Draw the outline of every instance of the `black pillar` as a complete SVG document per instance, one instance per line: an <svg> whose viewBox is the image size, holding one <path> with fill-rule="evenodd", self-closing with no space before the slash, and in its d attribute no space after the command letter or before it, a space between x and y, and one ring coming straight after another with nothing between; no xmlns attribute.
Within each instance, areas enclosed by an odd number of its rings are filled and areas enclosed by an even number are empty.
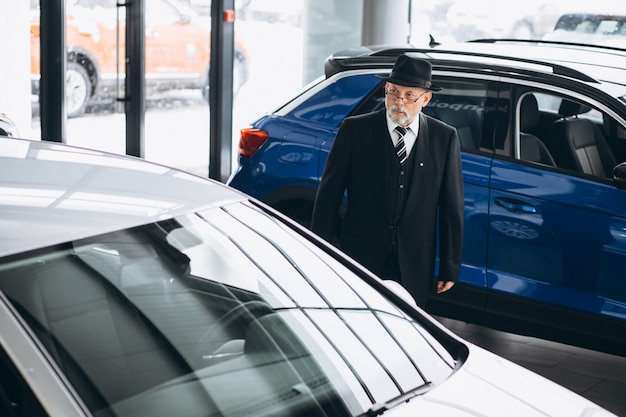
<svg viewBox="0 0 626 417"><path fill-rule="evenodd" d="M126 58L125 97L126 135L126 154L143 158L145 154L145 79L144 75L145 65L145 24L144 20L145 10L145 0L133 0L125 3L126 9Z"/></svg>
<svg viewBox="0 0 626 417"><path fill-rule="evenodd" d="M211 52L209 78L209 98L210 118L209 177L225 183L231 173L232 150L232 119L233 97L233 66L234 44L234 0L211 1Z"/></svg>
<svg viewBox="0 0 626 417"><path fill-rule="evenodd" d="M40 109L41 136L43 140L66 143L66 132L65 83L66 58L65 37L65 0L40 0L40 89L39 93Z"/></svg>

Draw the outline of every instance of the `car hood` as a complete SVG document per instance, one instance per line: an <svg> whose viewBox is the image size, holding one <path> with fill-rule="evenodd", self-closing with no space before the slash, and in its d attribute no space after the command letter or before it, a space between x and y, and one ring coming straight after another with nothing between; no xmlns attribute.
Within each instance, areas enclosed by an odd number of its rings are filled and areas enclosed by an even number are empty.
<svg viewBox="0 0 626 417"><path fill-rule="evenodd" d="M150 163L138 158L115 155L48 142L5 138L0 138L0 226L6 239L0 239L0 257L144 224L169 218L184 213L247 198L243 194L220 183L161 165Z"/></svg>
<svg viewBox="0 0 626 417"><path fill-rule="evenodd" d="M543 377L477 346L467 343L470 351L467 361L446 381L433 389L426 394L400 406L391 409L383 415L389 417L422 415L431 417L440 416L444 417L467 416L496 417L509 416L531 417L535 416L590 417L606 417L615 415L573 392Z"/></svg>

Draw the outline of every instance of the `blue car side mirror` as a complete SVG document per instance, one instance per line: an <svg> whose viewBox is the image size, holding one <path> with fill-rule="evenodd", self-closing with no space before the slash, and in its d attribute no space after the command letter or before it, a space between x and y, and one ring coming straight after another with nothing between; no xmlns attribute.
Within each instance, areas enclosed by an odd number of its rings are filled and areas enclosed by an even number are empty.
<svg viewBox="0 0 626 417"><path fill-rule="evenodd" d="M626 189L626 162L623 162L614 167L613 174L613 182L616 187L623 190Z"/></svg>

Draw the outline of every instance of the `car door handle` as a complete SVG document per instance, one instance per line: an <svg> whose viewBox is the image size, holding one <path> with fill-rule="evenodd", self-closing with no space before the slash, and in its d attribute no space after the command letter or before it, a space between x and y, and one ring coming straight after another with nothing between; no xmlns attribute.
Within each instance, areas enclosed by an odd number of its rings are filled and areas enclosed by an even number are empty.
<svg viewBox="0 0 626 417"><path fill-rule="evenodd" d="M498 197L494 199L495 203L500 206L511 212L517 213L528 214L533 214L537 212L537 210L534 206L527 203L523 201L515 199L502 197Z"/></svg>

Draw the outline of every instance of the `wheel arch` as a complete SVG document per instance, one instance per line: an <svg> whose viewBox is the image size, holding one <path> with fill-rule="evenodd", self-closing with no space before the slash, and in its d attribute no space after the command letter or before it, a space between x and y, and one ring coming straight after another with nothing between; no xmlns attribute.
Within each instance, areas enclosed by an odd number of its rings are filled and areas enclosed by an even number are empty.
<svg viewBox="0 0 626 417"><path fill-rule="evenodd" d="M262 201L306 227L310 227L311 217L317 189L310 187L299 186L297 187L289 187L276 190L267 194L261 198Z"/></svg>

